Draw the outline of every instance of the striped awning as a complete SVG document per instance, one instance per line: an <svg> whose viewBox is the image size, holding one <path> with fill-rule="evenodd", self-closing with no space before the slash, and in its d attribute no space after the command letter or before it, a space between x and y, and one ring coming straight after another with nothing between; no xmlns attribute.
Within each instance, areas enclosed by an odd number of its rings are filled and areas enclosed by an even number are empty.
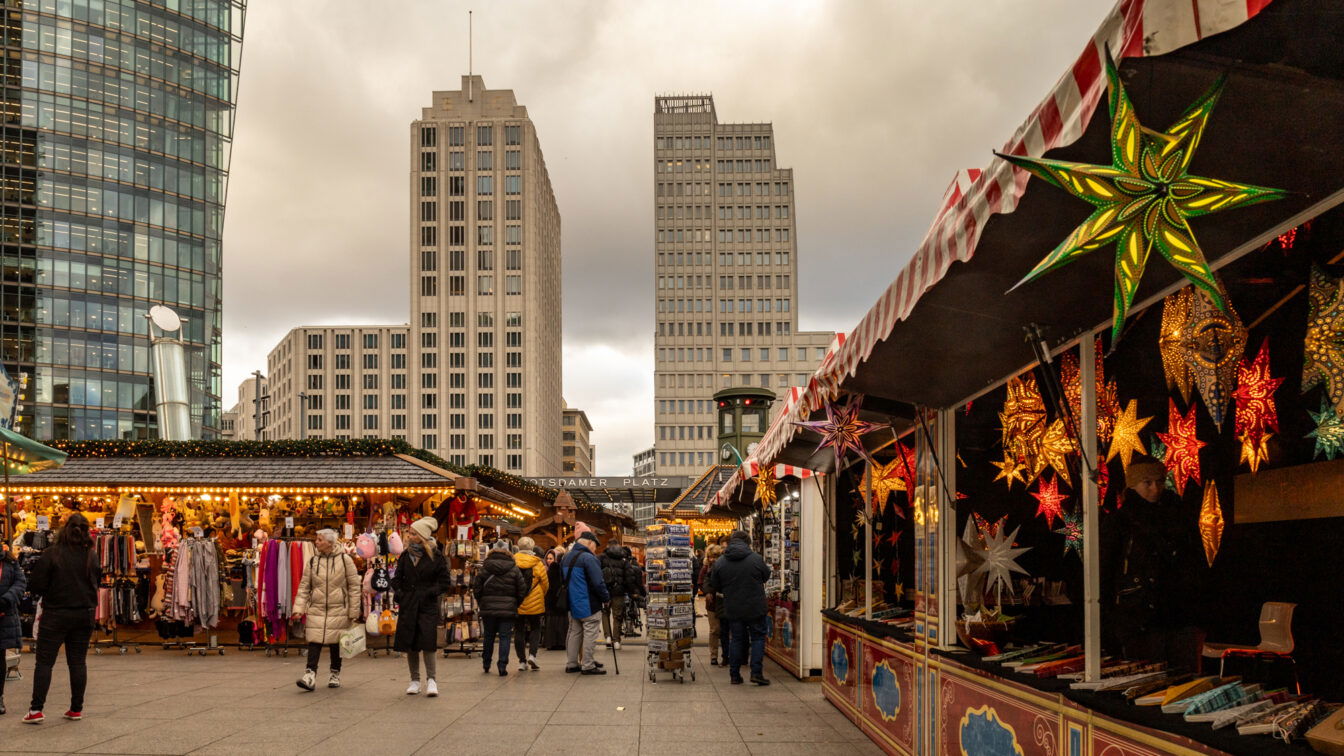
<svg viewBox="0 0 1344 756"><path fill-rule="evenodd" d="M871 356L875 346L890 335L897 322L908 317L919 299L945 276L952 263L970 261L982 232L991 215L1013 213L1026 187L1028 174L995 157L986 168L962 170L952 180L930 228L911 259L849 335L839 334L807 384L776 419L752 456L767 462L776 458L799 431L796 424L838 397L841 385ZM1000 152L1038 157L1052 149L1071 144L1081 136L1105 94L1104 60L1107 46L1117 58L1161 55L1240 25L1269 5L1272 0L1120 0L1084 47L1081 55L1007 142ZM726 497L741 480L734 478L719 494Z"/></svg>

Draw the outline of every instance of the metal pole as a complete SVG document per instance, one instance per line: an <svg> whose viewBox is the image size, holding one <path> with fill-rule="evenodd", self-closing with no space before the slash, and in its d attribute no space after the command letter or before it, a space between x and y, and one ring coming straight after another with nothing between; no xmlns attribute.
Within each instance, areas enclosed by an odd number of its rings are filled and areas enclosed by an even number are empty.
<svg viewBox="0 0 1344 756"><path fill-rule="evenodd" d="M9 445L6 440L3 445L4 462L4 496L5 506L4 541L3 547L9 550L11 543L11 535L13 527L12 520L12 507L10 493L10 478L9 467L10 463L9 454Z"/></svg>
<svg viewBox="0 0 1344 756"><path fill-rule="evenodd" d="M1089 477L1086 470L1080 470L1081 498L1083 532L1085 656L1085 681L1100 680L1101 666L1100 613L1099 492L1096 478ZM1081 413L1079 434L1083 459L1097 460L1098 467L1103 464L1097 455L1097 420L1095 355L1095 339L1089 331L1080 342Z"/></svg>
<svg viewBox="0 0 1344 756"><path fill-rule="evenodd" d="M864 470L863 485L863 500L862 504L865 524L865 600L864 617L868 620L872 620L872 582L873 578L871 505L872 491L872 469L871 465Z"/></svg>

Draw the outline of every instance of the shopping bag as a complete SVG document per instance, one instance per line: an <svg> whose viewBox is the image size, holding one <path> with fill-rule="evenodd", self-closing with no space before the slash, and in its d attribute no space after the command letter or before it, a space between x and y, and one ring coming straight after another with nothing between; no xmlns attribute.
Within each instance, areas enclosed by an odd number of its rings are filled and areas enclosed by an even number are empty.
<svg viewBox="0 0 1344 756"><path fill-rule="evenodd" d="M342 634L339 641L340 651L342 658L352 658L366 650L366 632L364 626L356 623Z"/></svg>

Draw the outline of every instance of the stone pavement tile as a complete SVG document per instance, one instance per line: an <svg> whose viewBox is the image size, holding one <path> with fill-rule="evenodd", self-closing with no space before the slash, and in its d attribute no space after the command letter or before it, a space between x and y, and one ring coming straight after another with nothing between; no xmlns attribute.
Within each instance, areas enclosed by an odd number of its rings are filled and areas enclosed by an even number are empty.
<svg viewBox="0 0 1344 756"><path fill-rule="evenodd" d="M788 712L750 711L748 712L731 712L732 722L739 727L748 728L807 727L827 727L832 726L817 715L809 713Z"/></svg>
<svg viewBox="0 0 1344 756"><path fill-rule="evenodd" d="M495 724L483 724L460 720L440 731L416 752L422 754L452 754L456 756L498 756L502 753L523 753L535 742L542 731L543 724L518 724L510 726L505 731ZM502 748L501 737L506 731L508 748Z"/></svg>
<svg viewBox="0 0 1344 756"><path fill-rule="evenodd" d="M159 726L160 722L124 717L99 717L91 714L90 718L77 722L66 721L59 716L59 712L49 713L49 720L40 726L24 725L20 721L24 706L11 708L9 714L0 719L0 752L14 752L29 753L48 752L69 753L120 737L129 733L143 732L147 738Z"/></svg>
<svg viewBox="0 0 1344 756"><path fill-rule="evenodd" d="M739 725L738 729L744 741L749 742L815 743L830 742L844 742L849 739L836 729L827 725L799 726L774 726L764 727Z"/></svg>
<svg viewBox="0 0 1344 756"><path fill-rule="evenodd" d="M698 746L702 742L722 742L727 741L742 742L741 734L735 726L728 724L699 724L689 728L684 725L642 725L641 730L641 743L654 742L677 742L685 749L689 740Z"/></svg>
<svg viewBox="0 0 1344 756"><path fill-rule="evenodd" d="M552 710L502 710L482 704L467 711L459 718L458 722L486 726L491 726L531 724L541 725L546 723L552 715Z"/></svg>
<svg viewBox="0 0 1344 756"><path fill-rule="evenodd" d="M860 742L828 743L806 742L747 742L752 756L883 756L883 751L870 741Z"/></svg>
<svg viewBox="0 0 1344 756"><path fill-rule="evenodd" d="M367 730L356 733L355 727L316 744L309 743L307 748L299 753L320 756L368 756L373 753L379 756L408 756L423 748L441 730L431 727L418 728L399 728L394 731ZM436 753L471 753L466 751L443 748Z"/></svg>
<svg viewBox="0 0 1344 756"><path fill-rule="evenodd" d="M639 756L686 756L690 754L697 756L751 756L747 744L740 741L697 741L689 748L685 736L679 741L657 741L651 742L642 739L639 748Z"/></svg>
<svg viewBox="0 0 1344 756"><path fill-rule="evenodd" d="M782 699L764 699L749 697L727 696L723 698L723 708L731 713L746 712L762 712L814 714L820 709L815 709L802 701ZM828 702L826 708L832 708Z"/></svg>
<svg viewBox="0 0 1344 756"><path fill-rule="evenodd" d="M587 691L567 693L560 701L556 709L556 713L565 712L603 711L614 709L617 706L625 705L629 709L639 710L641 696L637 694L618 698L601 695L593 695Z"/></svg>
<svg viewBox="0 0 1344 756"><path fill-rule="evenodd" d="M627 756L638 748L641 729L637 726L546 725L528 753L540 756L551 754L582 754L586 756Z"/></svg>
<svg viewBox="0 0 1344 756"><path fill-rule="evenodd" d="M640 725L641 715L638 705L631 705L614 704L608 701L605 709L582 711L554 711L546 724L561 725ZM617 710L618 705L622 706L623 710Z"/></svg>
<svg viewBox="0 0 1344 756"><path fill-rule="evenodd" d="M719 693L713 686L700 683L693 683L681 684L665 682L646 685L643 689L643 702L691 702L720 701Z"/></svg>
<svg viewBox="0 0 1344 756"><path fill-rule="evenodd" d="M641 715L641 724L649 725L694 726L723 724L728 725L733 724L731 716L718 702L652 702L646 701L642 704Z"/></svg>
<svg viewBox="0 0 1344 756"><path fill-rule="evenodd" d="M358 719L362 724L378 726L380 722L400 730L404 727L412 729L419 724L438 724L445 726L462 720L464 715L470 710L470 702L437 702L432 699L422 699L426 703L398 703L380 710L370 710ZM354 717L357 712L349 712Z"/></svg>
<svg viewBox="0 0 1344 756"><path fill-rule="evenodd" d="M139 754L184 754L229 736L237 734L243 727L242 722L237 720L230 722L194 722L192 727L164 726L152 724L144 727L138 732L111 739L84 749L80 753Z"/></svg>
<svg viewBox="0 0 1344 756"><path fill-rule="evenodd" d="M506 689L489 694L480 699L480 704L499 711L513 712L524 711L541 711L548 712L555 711L559 706L563 698L565 691L548 691L542 695L516 693L511 689Z"/></svg>
<svg viewBox="0 0 1344 756"><path fill-rule="evenodd" d="M309 748L314 744L338 735L348 729L349 725L345 723L334 724L325 722L314 722L301 716L285 719L268 725L256 723L243 727L238 727L238 721L230 734L191 752L195 754L227 756L242 753L290 754L297 754Z"/></svg>

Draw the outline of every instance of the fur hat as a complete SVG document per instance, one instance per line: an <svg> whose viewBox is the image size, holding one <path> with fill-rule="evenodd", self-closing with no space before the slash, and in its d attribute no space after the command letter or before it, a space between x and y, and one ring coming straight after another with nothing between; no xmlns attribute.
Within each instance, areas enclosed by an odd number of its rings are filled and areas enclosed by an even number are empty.
<svg viewBox="0 0 1344 756"><path fill-rule="evenodd" d="M439 529L439 521L430 515L419 519L412 523L410 527L426 541L432 541L434 537L434 533Z"/></svg>

